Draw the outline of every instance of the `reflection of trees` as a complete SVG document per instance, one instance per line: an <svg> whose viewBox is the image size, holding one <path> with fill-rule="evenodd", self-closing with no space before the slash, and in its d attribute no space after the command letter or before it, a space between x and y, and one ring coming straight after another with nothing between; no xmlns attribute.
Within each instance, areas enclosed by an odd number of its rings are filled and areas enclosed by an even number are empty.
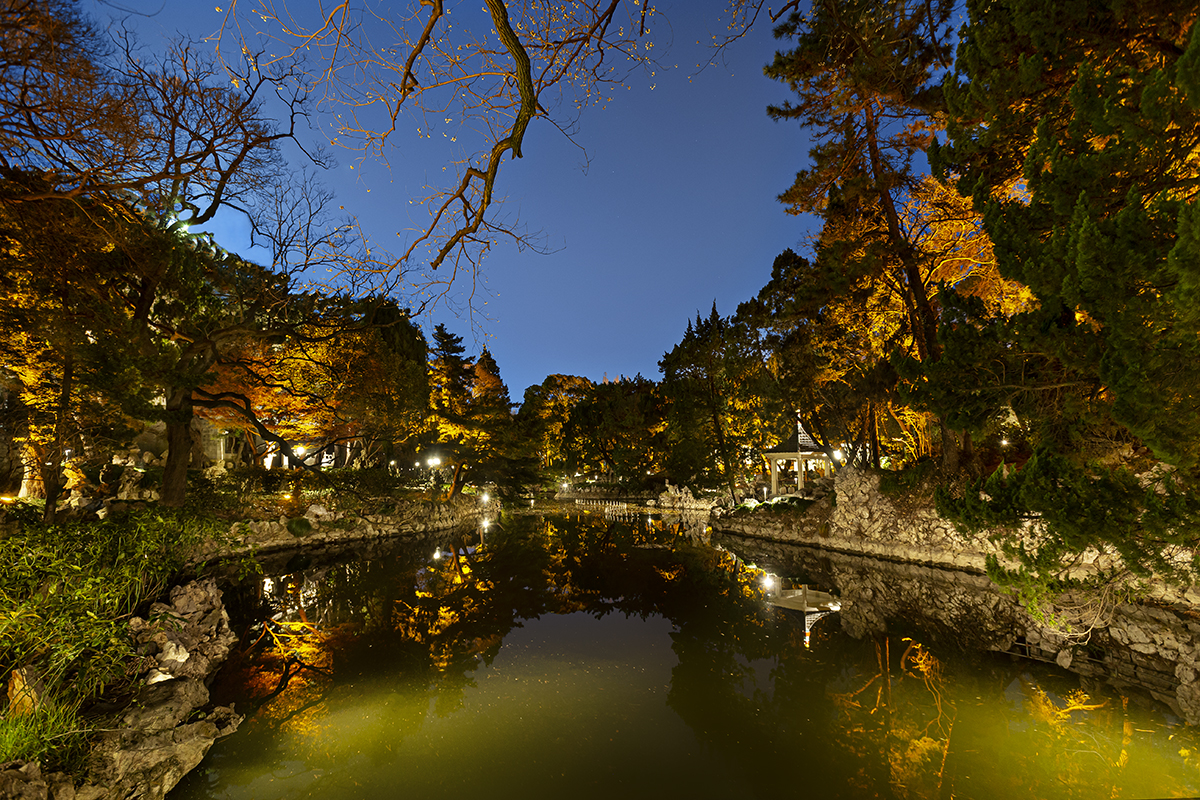
<svg viewBox="0 0 1200 800"><path fill-rule="evenodd" d="M1079 692L1027 676L1028 664L993 659L967 664L912 639L882 636L857 640L836 633L836 616L814 630L814 648L805 649L803 618L772 610L762 602L757 573L726 551L695 544L676 524L585 517L506 519L486 532L430 542L393 554L276 578L253 592L264 602L258 618L275 618L244 641L250 656L236 668L246 696L263 704L242 735L277 740L280 729L299 736L311 751L305 762L314 770L344 746L324 732L334 714L374 715L386 721L387 741L357 742L366 758L387 763L432 715L441 717L461 708L481 666L490 665L512 629L545 614L661 616L673 623L672 648L677 657L666 703L694 733L701 747L745 780L751 795L794 796L801 785L807 794L840 797L1016 796L1031 787L1035 797L1085 797L1100 789L1134 795L1139 764L1180 763L1175 753L1148 754L1119 702L1101 706ZM357 697L380 697L355 685L386 684L397 701L390 707L356 705ZM976 696L1010 699L1006 718L971 701ZM1181 772L1177 784L1182 791L1195 783Z"/></svg>

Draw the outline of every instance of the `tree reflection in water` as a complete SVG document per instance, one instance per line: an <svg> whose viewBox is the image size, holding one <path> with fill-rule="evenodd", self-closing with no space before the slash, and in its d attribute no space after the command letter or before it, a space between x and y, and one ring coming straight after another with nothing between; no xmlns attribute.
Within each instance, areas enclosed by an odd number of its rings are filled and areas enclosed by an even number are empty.
<svg viewBox="0 0 1200 800"><path fill-rule="evenodd" d="M495 660L514 630L549 615L618 616L668 622L672 665L665 706L693 735L669 752L690 752L691 785L669 784L694 796L796 796L798 791L832 797L1163 796L1199 790L1192 732L1168 728L1145 713L1137 718L1120 698L1092 698L1079 689L1077 680L1004 657L963 654L912 635L854 639L842 633L836 613L814 627L812 649L805 649L803 617L767 605L758 572L728 552L708 545L694 528L647 519L630 522L583 516L514 517L486 530L399 548L367 559L269 578L226 593L231 606L249 621L241 653L222 674L216 699L254 710L242 729L214 752L256 749L255 760L282 788L277 796L313 796L345 783L344 796L370 796L352 788L356 781L413 769L406 757L437 719L448 725L479 696L479 679L496 671ZM634 797L663 789L648 773L589 782L587 758L570 752L573 731L559 732L563 773L577 796L603 796L617 786ZM177 797L262 795L254 774L210 766L177 790ZM474 741L467 752L445 752L462 770L491 745ZM505 776L522 781L521 765L506 757ZM353 771L354 779L332 775L340 764ZM349 744L347 731L370 730ZM565 788L549 783L534 792Z"/></svg>

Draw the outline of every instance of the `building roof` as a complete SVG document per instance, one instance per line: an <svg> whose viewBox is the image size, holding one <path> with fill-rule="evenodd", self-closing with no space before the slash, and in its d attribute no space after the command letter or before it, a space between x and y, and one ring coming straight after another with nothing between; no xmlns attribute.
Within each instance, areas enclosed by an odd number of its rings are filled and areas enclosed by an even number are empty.
<svg viewBox="0 0 1200 800"><path fill-rule="evenodd" d="M823 449L808 433L801 424L797 424L797 430L789 438L768 453L824 453Z"/></svg>

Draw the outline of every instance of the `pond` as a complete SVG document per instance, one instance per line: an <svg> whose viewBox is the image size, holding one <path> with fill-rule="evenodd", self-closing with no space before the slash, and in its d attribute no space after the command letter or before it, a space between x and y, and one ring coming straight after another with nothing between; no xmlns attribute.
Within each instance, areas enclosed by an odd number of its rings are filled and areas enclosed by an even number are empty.
<svg viewBox="0 0 1200 800"><path fill-rule="evenodd" d="M779 575L782 587L694 525L642 515L611 517L598 514L509 517L471 534L406 544L353 561L310 565L295 559L285 572L245 583L225 593L236 622L244 626L243 657L230 661L214 689L215 699L250 715L237 733L215 745L204 762L171 793L171 800L207 798L577 797L582 798L936 797L1151 798L1200 794L1200 736L1161 707L1102 688L1050 665L962 646L965 638L911 619L892 621L887 634L854 638L844 631L840 613L808 616L767 602L812 574Z"/></svg>

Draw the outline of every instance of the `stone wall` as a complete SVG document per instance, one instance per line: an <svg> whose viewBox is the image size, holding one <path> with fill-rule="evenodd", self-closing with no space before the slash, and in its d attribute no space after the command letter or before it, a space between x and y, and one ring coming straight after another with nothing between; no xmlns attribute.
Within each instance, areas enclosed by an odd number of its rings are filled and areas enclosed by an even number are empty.
<svg viewBox="0 0 1200 800"><path fill-rule="evenodd" d="M1168 705L1190 724L1200 724L1200 590L1157 582L1124 588L1106 597L1065 595L1033 616L1010 592L992 583L985 575L986 556L1000 552L986 537L972 538L959 533L951 523L939 517L930 504L891 498L879 491L878 475L845 469L836 476L835 495L819 501L805 512L714 515L711 524L718 535L742 538L742 547L783 565L807 552L805 570L815 570L842 593L842 626L855 637L884 631L890 621L921 618L933 625L979 637L981 647L1053 662L1090 679L1103 681L1122 689L1137 689ZM1090 553L1073 573L1080 578L1107 564L1104 554ZM772 553L772 543L791 545Z"/></svg>
<svg viewBox="0 0 1200 800"><path fill-rule="evenodd" d="M929 504L920 504L912 508L898 509L896 500L880 492L878 474L846 468L839 471L835 479L834 493L818 500L803 514L782 512L772 516L761 512L742 516L726 514L715 515L712 525L718 530L780 541L814 544L824 548L888 559L984 572L988 553L999 553L999 549L985 540L974 540L960 534L950 522L941 518Z"/></svg>
<svg viewBox="0 0 1200 800"><path fill-rule="evenodd" d="M397 537L445 531L478 524L489 512L489 507L478 498L471 496L459 496L448 502L429 501L397 505L392 513L363 515L331 511L320 505L312 505L299 517L233 523L229 542L207 542L192 558L197 563L249 554L264 555L282 551L307 550L378 541Z"/></svg>

